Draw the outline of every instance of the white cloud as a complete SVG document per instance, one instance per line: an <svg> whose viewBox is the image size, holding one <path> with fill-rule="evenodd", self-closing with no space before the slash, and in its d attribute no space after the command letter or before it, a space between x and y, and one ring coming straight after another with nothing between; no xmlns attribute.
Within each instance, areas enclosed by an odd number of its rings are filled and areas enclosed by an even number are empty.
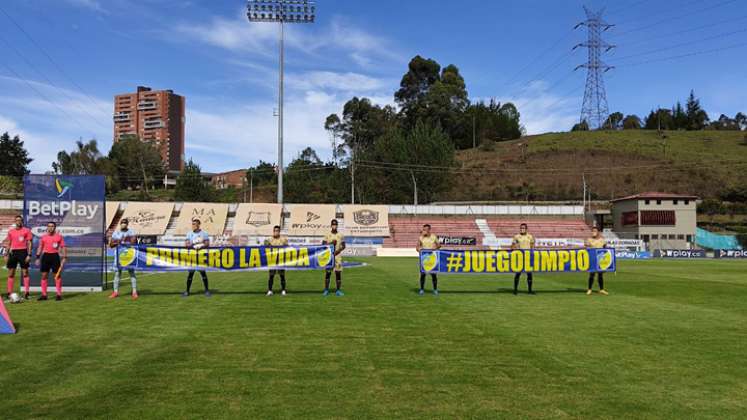
<svg viewBox="0 0 747 420"><path fill-rule="evenodd" d="M295 74L290 74L286 76L286 82L289 87L302 90L325 89L335 90L349 92L369 92L383 89L388 85L388 81L367 76L362 74L349 72L345 73L340 73L325 71L312 71L307 73Z"/></svg>
<svg viewBox="0 0 747 420"><path fill-rule="evenodd" d="M285 25L285 44L287 48L296 50L312 56L324 56L328 58L332 54L341 54L360 66L367 66L376 60L403 61L402 57L397 53L388 40L368 33L337 17L333 19L329 26L319 29L312 27L308 30L301 29L302 25ZM174 33L166 36L173 41L196 41L238 53L251 54L269 57L276 55L278 34L278 26L270 24L249 23L243 11L233 18L227 18L214 16L205 23L197 22L183 23L176 25Z"/></svg>
<svg viewBox="0 0 747 420"><path fill-rule="evenodd" d="M568 131L574 124L578 122L579 100L578 96L559 95L548 91L548 83L544 81L534 81L525 89L514 96L498 99L502 102L511 102L516 105L521 115L521 123L526 128L527 134L539 134L547 132Z"/></svg>
<svg viewBox="0 0 747 420"><path fill-rule="evenodd" d="M101 13L108 14L108 11L103 7L99 1L95 0L65 0L66 2L75 6L85 8Z"/></svg>

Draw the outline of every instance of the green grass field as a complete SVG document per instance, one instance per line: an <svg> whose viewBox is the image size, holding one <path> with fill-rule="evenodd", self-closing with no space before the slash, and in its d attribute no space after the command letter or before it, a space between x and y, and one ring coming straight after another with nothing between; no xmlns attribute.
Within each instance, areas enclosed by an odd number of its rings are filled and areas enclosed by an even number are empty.
<svg viewBox="0 0 747 420"><path fill-rule="evenodd" d="M209 300L200 294L182 300L183 275L154 275L140 278L142 299L109 301L105 294L71 295L64 302L32 302L8 306L19 334L0 337L0 388L3 418L365 418L746 418L747 410L747 261L670 261L620 262L618 275L606 278L611 296L586 296L583 275L537 275L537 296L510 294L510 277L442 277L441 296L416 296L416 259L367 259L369 266L345 271L345 297L321 297L321 273L292 273L289 282L290 296L265 297L265 273L211 274L215 296Z"/></svg>

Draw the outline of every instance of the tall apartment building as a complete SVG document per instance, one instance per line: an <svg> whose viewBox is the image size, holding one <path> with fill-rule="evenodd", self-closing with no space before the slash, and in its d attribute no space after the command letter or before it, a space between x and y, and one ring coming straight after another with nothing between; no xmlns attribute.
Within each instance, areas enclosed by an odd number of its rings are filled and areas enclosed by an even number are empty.
<svg viewBox="0 0 747 420"><path fill-rule="evenodd" d="M136 135L143 141L154 142L158 147L169 171L179 171L183 170L185 147L185 97L174 94L172 90L153 91L150 87L139 86L136 93L116 95L114 105L114 143L129 135Z"/></svg>

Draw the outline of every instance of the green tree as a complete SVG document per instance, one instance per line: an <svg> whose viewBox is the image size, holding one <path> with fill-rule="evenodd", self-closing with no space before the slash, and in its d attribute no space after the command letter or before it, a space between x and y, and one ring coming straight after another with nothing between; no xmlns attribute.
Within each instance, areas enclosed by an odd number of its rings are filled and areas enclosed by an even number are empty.
<svg viewBox="0 0 747 420"><path fill-rule="evenodd" d="M390 131L379 140L373 149L369 151L362 157L365 161L360 168L360 172L356 172L356 179L360 178L365 202L413 203L414 184L417 184L419 203L426 203L434 200L443 192L450 188L453 177L447 168L455 166L454 149L449 138L439 126L419 121L412 130L406 131L401 128Z"/></svg>
<svg viewBox="0 0 747 420"><path fill-rule="evenodd" d="M423 102L431 88L440 78L440 65L434 60L430 59L426 59L418 55L412 59L408 65L408 71L401 80L400 84L400 88L395 94L395 100L402 110L404 114L408 115Z"/></svg>
<svg viewBox="0 0 747 420"><path fill-rule="evenodd" d="M602 127L603 130L617 130L621 129L624 117L622 113L618 112L613 112L615 113L610 114L605 122Z"/></svg>
<svg viewBox="0 0 747 420"><path fill-rule="evenodd" d="M737 124L740 130L747 130L747 115L741 112L738 112L735 116L734 120Z"/></svg>
<svg viewBox="0 0 747 420"><path fill-rule="evenodd" d="M686 130L688 127L688 116L682 106L680 102L676 102L678 103L672 108L672 129L681 130Z"/></svg>
<svg viewBox="0 0 747 420"><path fill-rule="evenodd" d="M343 132L343 126L342 122L337 114L332 114L327 117L324 126L325 130L329 133L333 156L333 163L338 164L338 158L341 154L344 154L344 145L339 142L340 139Z"/></svg>
<svg viewBox="0 0 747 420"><path fill-rule="evenodd" d="M584 120L574 125L571 130L572 132L577 131L589 131L589 126L586 120Z"/></svg>
<svg viewBox="0 0 747 420"><path fill-rule="evenodd" d="M687 125L686 130L702 130L709 123L709 118L706 112L701 107L699 99L695 98L694 91L691 91L686 104Z"/></svg>
<svg viewBox="0 0 747 420"><path fill-rule="evenodd" d="M176 182L174 198L179 201L206 202L210 202L214 200L215 196L215 192L211 184L203 177L200 166L191 159L185 164L184 168L177 178Z"/></svg>
<svg viewBox="0 0 747 420"><path fill-rule="evenodd" d="M17 134L12 139L7 131L0 136L0 175L8 176L21 177L29 173L28 165L34 160L28 156L28 151L24 148L24 143Z"/></svg>
<svg viewBox="0 0 747 420"><path fill-rule="evenodd" d="M155 144L144 141L135 136L126 136L113 144L108 156L112 166L112 172L118 184L124 188L138 187L142 189L147 199L149 195L148 190L154 183L158 182L164 177L166 169L159 151Z"/></svg>
<svg viewBox="0 0 747 420"><path fill-rule="evenodd" d="M87 142L76 141L76 149L69 153L65 150L58 152L57 161L51 164L56 174L71 175L91 175L102 174L106 175L107 163L108 159L100 153L96 139L92 139Z"/></svg>
<svg viewBox="0 0 747 420"><path fill-rule="evenodd" d="M622 122L622 126L623 130L640 129L641 129L642 125L642 123L640 119L637 115L629 115L624 118Z"/></svg>
<svg viewBox="0 0 747 420"><path fill-rule="evenodd" d="M648 130L672 130L677 129L672 115L672 111L668 109L664 109L660 108L660 109L654 111L652 110L646 119L644 124L644 128Z"/></svg>

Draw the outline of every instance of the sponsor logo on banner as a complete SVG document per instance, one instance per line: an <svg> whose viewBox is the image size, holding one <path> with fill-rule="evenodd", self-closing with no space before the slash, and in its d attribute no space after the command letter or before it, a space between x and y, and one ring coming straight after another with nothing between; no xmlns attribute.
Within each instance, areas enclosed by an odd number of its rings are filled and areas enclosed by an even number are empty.
<svg viewBox="0 0 747 420"><path fill-rule="evenodd" d="M376 211L367 209L363 209L358 211L353 212L354 218L354 222L361 225L365 226L369 226L374 225L379 222L379 213Z"/></svg>
<svg viewBox="0 0 747 420"><path fill-rule="evenodd" d="M56 178L55 181L55 185L57 192L58 193L57 198L62 198L66 193L70 192L71 189L73 185L71 182L69 182Z"/></svg>
<svg viewBox="0 0 747 420"><path fill-rule="evenodd" d="M458 237L442 236L438 237L440 244L448 246L473 246L477 245L477 238L473 237Z"/></svg>
<svg viewBox="0 0 747 420"><path fill-rule="evenodd" d="M138 213L131 218L130 222L138 225L142 228L149 228L162 222L172 215L159 215L152 211L148 210L143 210L136 212Z"/></svg>
<svg viewBox="0 0 747 420"><path fill-rule="evenodd" d="M706 250L656 250L653 257L660 258L685 259L706 258Z"/></svg>
<svg viewBox="0 0 747 420"><path fill-rule="evenodd" d="M747 258L747 250L716 250L714 254L716 258L723 258L738 259Z"/></svg>
<svg viewBox="0 0 747 420"><path fill-rule="evenodd" d="M315 213L311 212L307 212L306 218L306 222L309 223L310 223L313 221L319 220L321 217L321 216Z"/></svg>
<svg viewBox="0 0 747 420"><path fill-rule="evenodd" d="M93 227L80 227L62 226L58 226L56 230L58 233L64 237L73 236L81 236L90 234L95 233ZM47 230L46 226L38 226L31 229L34 236L42 236L46 234Z"/></svg>
<svg viewBox="0 0 747 420"><path fill-rule="evenodd" d="M617 259L649 259L652 257L650 252L644 251L615 250L615 254Z"/></svg>
<svg viewBox="0 0 747 420"><path fill-rule="evenodd" d="M249 211L245 224L251 225L257 228L264 226L271 225L271 212L259 212Z"/></svg>

